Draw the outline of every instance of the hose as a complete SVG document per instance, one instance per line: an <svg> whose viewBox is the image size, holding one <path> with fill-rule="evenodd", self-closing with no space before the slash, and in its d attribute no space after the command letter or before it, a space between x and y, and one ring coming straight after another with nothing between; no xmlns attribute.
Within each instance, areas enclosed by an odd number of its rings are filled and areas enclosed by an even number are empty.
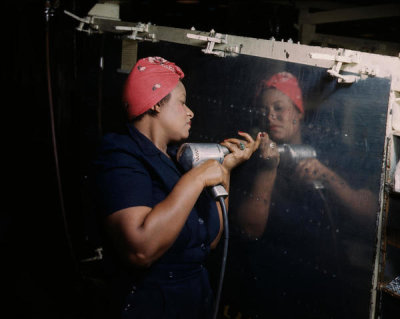
<svg viewBox="0 0 400 319"><path fill-rule="evenodd" d="M224 226L224 243L222 259L219 282L218 287L215 303L215 307L214 314L213 318L216 319L218 315L219 310L219 306L223 283L226 265L227 256L229 239L229 226L227 214L227 211L224 198L221 195L218 199L220 203L222 209Z"/></svg>

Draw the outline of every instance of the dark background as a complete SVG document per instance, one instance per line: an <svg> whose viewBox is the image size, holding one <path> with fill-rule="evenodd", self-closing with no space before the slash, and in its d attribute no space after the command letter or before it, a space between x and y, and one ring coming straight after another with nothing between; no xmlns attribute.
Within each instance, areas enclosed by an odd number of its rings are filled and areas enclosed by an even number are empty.
<svg viewBox="0 0 400 319"><path fill-rule="evenodd" d="M4 96L3 108L7 111L4 120L4 134L5 180L6 197L0 225L1 265L1 316L7 318L105 318L101 273L95 262L82 264L81 259L93 258L98 244L96 230L91 228L91 205L87 179L89 163L100 135L120 119L121 114L108 114L105 106L121 92L106 93L102 91L105 81L120 81L115 71L119 66L120 50L115 50L121 42L112 35L89 35L75 31L78 22L62 12L67 10L83 18L97 1L51 1L52 13L46 23L45 1L23 0L4 3L2 13L3 22L2 43L3 59L2 78ZM284 1L284 6L276 1L195 1L189 4L182 1L121 1L121 21L152 23L159 25L208 31L213 29L218 32L257 38L298 41L297 19L298 11L292 1ZM400 42L398 17L325 25L318 30L326 33L395 42ZM348 5L382 4L378 1L344 1ZM107 56L105 69L100 71L99 56ZM107 118L108 127L103 125L103 118Z"/></svg>

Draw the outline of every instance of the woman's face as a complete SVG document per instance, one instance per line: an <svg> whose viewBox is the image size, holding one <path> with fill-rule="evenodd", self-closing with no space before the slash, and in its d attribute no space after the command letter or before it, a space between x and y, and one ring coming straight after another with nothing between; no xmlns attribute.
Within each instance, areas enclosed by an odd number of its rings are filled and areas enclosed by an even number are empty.
<svg viewBox="0 0 400 319"><path fill-rule="evenodd" d="M274 88L269 88L262 93L261 98L261 112L266 115L267 121L267 129L271 139L278 143L301 143L300 121L303 119L303 114L297 109L289 97L280 91Z"/></svg>
<svg viewBox="0 0 400 319"><path fill-rule="evenodd" d="M184 85L179 81L177 85L171 92L171 96L169 100L160 107L160 112L158 116L160 121L160 124L167 139L167 140L177 142L184 139L188 138L191 125L191 120L195 114L186 106L186 91Z"/></svg>

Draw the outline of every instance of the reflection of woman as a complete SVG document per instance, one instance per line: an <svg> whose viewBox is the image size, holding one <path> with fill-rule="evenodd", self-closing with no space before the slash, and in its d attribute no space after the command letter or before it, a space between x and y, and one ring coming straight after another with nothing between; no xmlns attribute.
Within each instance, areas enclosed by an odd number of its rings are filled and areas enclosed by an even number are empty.
<svg viewBox="0 0 400 319"><path fill-rule="evenodd" d="M338 248L338 237L344 235L339 230L341 226L348 227L352 218L361 218L375 213L376 199L369 190L352 188L340 175L316 158L303 159L296 165L283 165L278 149L277 144L288 144L297 145L303 143L302 124L304 117L304 109L301 91L296 78L291 73L281 72L262 82L257 94L257 106L260 113L265 114L267 133L261 137L260 150L240 171L245 174L238 187L242 188L249 180L250 170L244 170L250 167L255 173L244 197L235 210L235 220L246 240L231 245L235 250L231 254L241 260L243 264L232 266L239 268L235 271L243 273L243 285L248 287L247 293L240 292L244 304L236 309L245 316L269 316L283 318L323 318L340 317L342 291L340 290L341 266L344 262L342 247ZM323 189L316 189L313 182L322 182ZM228 297L227 303L238 305ZM234 281L239 282L237 275Z"/></svg>
<svg viewBox="0 0 400 319"><path fill-rule="evenodd" d="M264 170L257 175L251 192L254 196L243 203L243 210L239 210L239 219L247 234L255 237L260 236L264 231L269 213L272 192L278 172L279 160L279 155L276 144L302 144L301 124L304 117L304 110L301 91L296 78L288 72L281 72L262 82L257 94L257 101L262 113L266 115L268 134L261 139L260 150L260 157L267 161ZM310 184L314 181L322 182L323 186L341 203L357 215L361 216L373 212L375 208L375 197L369 190L363 189L356 190L350 187L347 182L332 170L315 158L301 160L294 171L290 172L290 178Z"/></svg>
<svg viewBox="0 0 400 319"><path fill-rule="evenodd" d="M115 289L113 293L120 313L117 317L128 318L209 318L213 304L208 275L203 265L208 252L217 245L223 230L221 207L204 191L205 187L221 183L228 189L231 170L250 157L259 145L259 136L255 142L247 133L238 132L245 140L233 138L225 140L222 144L230 149L222 165L214 160L209 160L185 173L176 162L171 144L180 142L188 137L193 114L186 104L186 90L180 79L185 75L178 66L159 57L149 57L138 61L126 81L124 97L127 103L127 112L131 121L128 125L125 134L109 134L105 136L96 163L98 196L104 219L109 254L114 257L110 265L112 281Z"/></svg>

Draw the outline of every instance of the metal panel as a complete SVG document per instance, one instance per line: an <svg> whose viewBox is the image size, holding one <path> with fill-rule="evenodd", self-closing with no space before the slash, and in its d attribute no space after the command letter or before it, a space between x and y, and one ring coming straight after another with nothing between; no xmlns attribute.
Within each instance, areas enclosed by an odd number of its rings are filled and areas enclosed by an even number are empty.
<svg viewBox="0 0 400 319"><path fill-rule="evenodd" d="M367 189L372 197L373 206L359 215L350 207L359 206L370 198L355 199L345 205L328 188L316 189L303 184L292 171L283 172L270 204L272 208L264 233L258 238L247 236L239 215L241 206L247 214L251 214L250 208L243 207L243 203L260 200L252 191L252 184L263 169L255 160L250 160L233 173L230 196L231 239L221 309L234 318L238 316L260 318L268 316L284 318L295 317L344 318L365 317L369 315L374 268L375 243L377 234L376 223L379 213L379 198L387 115L387 106L391 82L389 78L366 77L352 84L342 85L329 75L324 68L272 59L244 55L222 58L205 55L196 47L169 43L140 43L137 56L160 55L175 62L182 67L186 74L184 81L188 94L188 105L194 110L193 130L190 140L198 142L219 142L228 137L237 136L237 130L250 132L254 135L258 130L268 130L266 125L267 119L257 107L254 97L258 82L277 72L284 71L290 72L298 78L302 90L307 111L302 130L303 142L317 150L318 159L344 179L346 184L356 190ZM218 281L218 250L210 264L212 282Z"/></svg>

